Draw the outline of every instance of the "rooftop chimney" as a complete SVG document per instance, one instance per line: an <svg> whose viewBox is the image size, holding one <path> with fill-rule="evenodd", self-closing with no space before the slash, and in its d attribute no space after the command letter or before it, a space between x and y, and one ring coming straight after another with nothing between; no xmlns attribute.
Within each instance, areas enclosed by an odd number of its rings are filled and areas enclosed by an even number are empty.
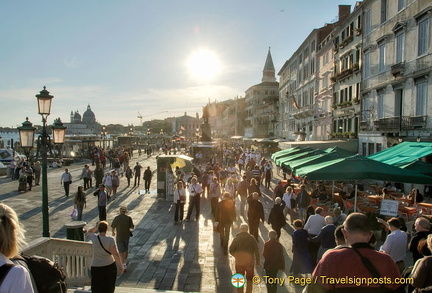
<svg viewBox="0 0 432 293"><path fill-rule="evenodd" d="M339 10L338 14L339 22L342 22L350 15L351 5L340 5L338 6Z"/></svg>

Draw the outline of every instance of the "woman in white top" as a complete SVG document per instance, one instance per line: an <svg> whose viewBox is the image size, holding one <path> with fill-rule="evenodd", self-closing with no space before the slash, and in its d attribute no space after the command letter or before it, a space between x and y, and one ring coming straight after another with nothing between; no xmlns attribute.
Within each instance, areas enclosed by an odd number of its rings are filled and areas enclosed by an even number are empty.
<svg viewBox="0 0 432 293"><path fill-rule="evenodd" d="M288 186L285 193L284 194L282 199L285 203L286 205L283 212L285 217L289 212L290 216L291 224L293 223L294 219L294 215L295 201L296 195L295 195L291 186Z"/></svg>
<svg viewBox="0 0 432 293"><path fill-rule="evenodd" d="M186 200L186 192L182 181L179 181L176 185L176 189L173 196L173 201L175 205L175 214L174 219L176 225L178 221L182 222L183 221L184 211L184 207Z"/></svg>
<svg viewBox="0 0 432 293"><path fill-rule="evenodd" d="M110 172L107 172L105 175L104 180L103 178L103 183L105 186L108 198L109 197L110 197L113 187L112 176Z"/></svg>
<svg viewBox="0 0 432 293"><path fill-rule="evenodd" d="M15 292L26 293L33 293L34 291L31 281L30 275L26 268L19 265L14 265L9 259L19 253L20 246L24 245L24 231L14 210L13 210L8 206L0 202L0 266L9 266L11 267L0 285L0 292L11 293Z"/></svg>
<svg viewBox="0 0 432 293"><path fill-rule="evenodd" d="M106 235L106 232L108 228L108 223L105 221L100 221L97 226L91 229L87 233L87 235L91 240L93 244L93 254L91 268L91 289L92 293L110 293L114 292L117 275L117 268L120 268L120 274L123 274L124 268L121 262L115 239ZM98 235L94 234L98 230Z"/></svg>

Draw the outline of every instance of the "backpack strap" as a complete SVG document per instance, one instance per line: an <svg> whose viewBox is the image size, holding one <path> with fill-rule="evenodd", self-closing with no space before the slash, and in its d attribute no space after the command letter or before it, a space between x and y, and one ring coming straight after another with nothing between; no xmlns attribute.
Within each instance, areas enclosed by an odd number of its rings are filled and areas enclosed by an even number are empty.
<svg viewBox="0 0 432 293"><path fill-rule="evenodd" d="M102 243L101 238L100 240L99 234L97 237L102 248L110 255L111 255L111 251L110 253L107 249L106 250Z"/></svg>
<svg viewBox="0 0 432 293"><path fill-rule="evenodd" d="M8 273L14 266L13 264L7 264L7 263L3 265L0 268L0 287Z"/></svg>

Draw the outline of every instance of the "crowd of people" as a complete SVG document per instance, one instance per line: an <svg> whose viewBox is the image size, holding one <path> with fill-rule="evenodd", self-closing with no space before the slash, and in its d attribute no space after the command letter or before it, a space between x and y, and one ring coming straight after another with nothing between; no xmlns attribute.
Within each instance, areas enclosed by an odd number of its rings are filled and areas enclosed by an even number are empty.
<svg viewBox="0 0 432 293"><path fill-rule="evenodd" d="M307 180L293 183L299 179L274 180L273 163L256 151L237 149L226 149L221 157L214 155L208 160L203 159L201 154L195 155L193 172L187 175L179 168L167 171L172 177L173 184L167 194L172 197L174 210L174 224L198 221L202 213L201 205L203 200L210 203L212 217L215 232L219 233L221 250L224 255L232 254L235 259L235 271L246 276L246 291L251 292L255 266L261 264L260 257L264 257L263 267L267 276L276 276L280 270L285 271L284 243L279 242L285 227L290 224L293 230L290 236L292 240L292 263L287 272L295 276L306 274L317 278L317 282L306 287L304 292L326 292L345 288L362 287L366 284L331 284L322 278L367 277L386 277L394 279L404 276L413 278L414 282L408 286L390 284L371 284L368 289L376 293L385 290L416 290L421 293L420 288L432 288L432 277L431 273L432 255L431 218L420 215L415 221L412 236L407 233L408 228L403 218L377 219L386 235L382 246L375 248L379 240L373 235L370 218L361 213L349 213L344 207L334 206L334 200L322 184L313 187ZM116 198L121 176L125 176L128 186L139 187L143 178L145 192L149 192L153 173L148 166L145 170L139 163L132 167L128 164L134 152L118 148L106 152L100 149L94 149L92 165L85 165L79 177L82 182L74 195L74 204L78 211L77 219L81 221L86 203L86 190L96 188L94 194L97 198L99 217L98 225L87 232L93 244L92 288L96 292L112 292L114 284L108 282L99 290L93 280L111 279L117 272L116 262L121 273L126 269L129 241L134 227L132 219L126 215L127 208L122 206L111 224L113 238L106 235L109 226L106 208L109 200ZM61 177L66 197L70 194L72 176L66 167ZM337 192L348 200L353 195L353 185L343 183ZM263 198L270 193L273 204L267 217L264 210ZM267 235L260 235L260 223L268 222L271 228ZM405 264L407 250L412 253L414 263L412 267ZM332 214L325 213L322 206L332 203ZM27 168L36 169L24 162L19 172L25 173ZM276 292L277 288L274 284L268 284L268 292ZM233 228L240 232L231 241L230 236ZM263 244L263 251L259 251L260 238L266 239ZM409 196L418 197L418 190L413 190ZM109 162L111 170L105 172L105 165ZM310 205L313 198L318 203L314 206ZM387 198L385 188L382 197ZM6 263L9 255L4 253ZM39 182L34 175L35 185ZM24 271L22 278L27 278Z"/></svg>

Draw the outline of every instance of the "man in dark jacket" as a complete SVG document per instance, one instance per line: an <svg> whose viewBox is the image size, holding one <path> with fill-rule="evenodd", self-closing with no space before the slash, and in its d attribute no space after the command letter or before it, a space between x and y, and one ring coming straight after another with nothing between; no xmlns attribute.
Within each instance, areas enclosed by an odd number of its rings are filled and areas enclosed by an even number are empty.
<svg viewBox="0 0 432 293"><path fill-rule="evenodd" d="M268 224L270 224L273 230L275 230L277 234L277 240L279 240L281 233L281 229L285 224L286 226L286 220L283 211L286 205L284 201L279 197L275 198L275 203L272 208L270 212L268 220Z"/></svg>
<svg viewBox="0 0 432 293"><path fill-rule="evenodd" d="M215 221L218 222L218 226L220 234L220 238L221 246L226 256L228 252L228 246L230 231L231 227L236 219L235 205L233 200L230 198L230 194L226 191L223 196L223 200L218 203L216 208L215 217Z"/></svg>
<svg viewBox="0 0 432 293"><path fill-rule="evenodd" d="M264 223L265 219L264 218L264 211L262 203L259 200L259 195L257 192L253 192L248 198L249 209L248 210L248 219L250 230L250 234L254 236L256 240L257 242L258 240L258 230L260 219Z"/></svg>
<svg viewBox="0 0 432 293"><path fill-rule="evenodd" d="M230 246L229 249L230 254L234 256L235 260L235 265L236 273L244 274L246 278L246 292L252 292L252 279L254 275L254 268L255 264L260 266L260 258L258 244L254 237L248 233L248 225L244 223L240 225L240 233L236 235L236 236ZM243 288L239 288L239 292L243 292Z"/></svg>
<svg viewBox="0 0 432 293"><path fill-rule="evenodd" d="M300 219L304 221L305 220L306 212L307 207L310 205L310 196L308 192L306 190L304 185L301 185L301 187L300 191L297 195L296 202Z"/></svg>
<svg viewBox="0 0 432 293"><path fill-rule="evenodd" d="M151 180L152 176L152 171L150 170L150 166L148 166L144 173L143 177L145 186L145 192L148 193L149 193Z"/></svg>
<svg viewBox="0 0 432 293"><path fill-rule="evenodd" d="M247 181L247 177L245 175L241 178L243 179L238 185L238 193L240 197L240 212L243 216L244 214L245 207L246 203L246 200L248 196L248 187L250 183Z"/></svg>
<svg viewBox="0 0 432 293"><path fill-rule="evenodd" d="M263 268L265 269L266 275L270 278L276 278L279 270L284 271L285 267L284 250L282 244L276 239L277 235L276 231L270 230L268 234L270 239L264 244L263 255L265 260ZM279 285L276 283L271 284L270 282L266 282L268 293L276 293Z"/></svg>
<svg viewBox="0 0 432 293"><path fill-rule="evenodd" d="M416 219L414 226L415 231L416 231L410 241L408 247L411 252L412 252L413 258L413 263L414 263L419 259L423 257L423 255L419 252L417 248L419 243L422 239L426 239L427 237L430 233L430 222L427 218L423 217L420 217Z"/></svg>

